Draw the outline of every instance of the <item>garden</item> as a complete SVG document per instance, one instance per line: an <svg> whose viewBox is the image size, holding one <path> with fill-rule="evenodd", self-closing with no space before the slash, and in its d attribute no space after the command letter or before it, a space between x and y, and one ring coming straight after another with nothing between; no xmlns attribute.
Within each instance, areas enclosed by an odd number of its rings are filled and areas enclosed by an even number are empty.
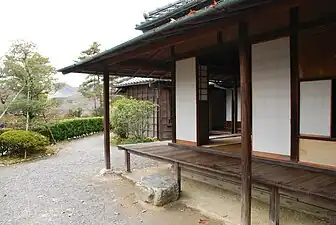
<svg viewBox="0 0 336 225"><path fill-rule="evenodd" d="M50 156L57 152L55 144L61 142L79 138L98 133L104 131L103 117L79 117L73 118L55 120L49 123L39 124L30 126L30 130L24 130L16 128L4 128L0 129L0 163L9 164ZM154 112L155 108L154 104L148 101L143 101L124 97L120 97L111 104L111 113L110 124L112 133L111 144L125 144L156 141L145 136L145 132L148 128L149 124L149 115Z"/></svg>
<svg viewBox="0 0 336 225"><path fill-rule="evenodd" d="M79 87L76 92L69 95L78 97L74 103L74 98L66 98L62 95L57 94L63 90L70 91L65 83L60 83L55 80L56 69L51 64L48 57L42 56L34 43L22 41L15 41L4 56L0 58L0 164L10 164L53 155L57 152L56 143L95 134L104 130L102 111L103 106L102 79L98 74L88 74L85 81ZM145 132L149 125L148 117L155 112L155 105L148 101L144 101L112 95L111 100L111 130L113 134L112 143L119 144L154 141L144 136ZM78 60L86 59L100 52L100 44L94 42L88 49L81 52ZM83 103L87 99L89 104L84 110L76 103ZM115 84L114 77L111 77L111 87ZM69 107L64 111L65 101ZM112 88L112 93L116 90Z"/></svg>

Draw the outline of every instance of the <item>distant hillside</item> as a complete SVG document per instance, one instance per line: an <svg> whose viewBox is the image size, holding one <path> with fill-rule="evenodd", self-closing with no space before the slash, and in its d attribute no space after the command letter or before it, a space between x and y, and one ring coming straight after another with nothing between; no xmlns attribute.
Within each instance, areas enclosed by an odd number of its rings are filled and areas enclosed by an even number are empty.
<svg viewBox="0 0 336 225"><path fill-rule="evenodd" d="M82 108L84 114L90 114L92 111L94 107L94 101L86 98L78 91L78 87L73 87L67 84L61 84L63 85L59 85L60 89L53 93L50 93L48 97L50 99L55 99L61 102L59 109L60 114L64 114L68 113L69 109L74 109L78 107Z"/></svg>

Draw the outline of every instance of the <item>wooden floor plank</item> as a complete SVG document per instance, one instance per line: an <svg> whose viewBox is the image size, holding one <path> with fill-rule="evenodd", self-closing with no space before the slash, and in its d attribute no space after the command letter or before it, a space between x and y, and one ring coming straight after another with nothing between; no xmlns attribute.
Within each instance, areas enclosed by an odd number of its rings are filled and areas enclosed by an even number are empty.
<svg viewBox="0 0 336 225"><path fill-rule="evenodd" d="M185 158L195 156L197 153L190 151L177 151L179 152L165 151L167 152L162 152L158 155L166 157L171 157L173 153L174 154L174 158L179 160L183 160Z"/></svg>

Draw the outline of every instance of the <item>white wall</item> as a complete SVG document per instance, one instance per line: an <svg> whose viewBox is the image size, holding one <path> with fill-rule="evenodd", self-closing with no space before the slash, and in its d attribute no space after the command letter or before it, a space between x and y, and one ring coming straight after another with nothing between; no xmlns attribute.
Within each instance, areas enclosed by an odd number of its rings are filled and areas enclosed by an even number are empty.
<svg viewBox="0 0 336 225"><path fill-rule="evenodd" d="M324 80L322 81L317 81L301 82L300 87L300 133L303 134L330 136L331 124L331 80Z"/></svg>
<svg viewBox="0 0 336 225"><path fill-rule="evenodd" d="M253 103L252 114L252 142L254 151L272 153L290 156L290 61L289 38L282 38L275 40L256 44L252 46L252 99Z"/></svg>
<svg viewBox="0 0 336 225"><path fill-rule="evenodd" d="M226 90L226 121L232 121L232 90ZM241 121L241 103L240 92L240 88L238 88L238 96L237 94L238 102L238 113L237 118L238 116L238 121Z"/></svg>
<svg viewBox="0 0 336 225"><path fill-rule="evenodd" d="M176 62L176 139L180 140L196 142L197 140L197 130L196 99L196 58L188 58L190 59L181 60Z"/></svg>

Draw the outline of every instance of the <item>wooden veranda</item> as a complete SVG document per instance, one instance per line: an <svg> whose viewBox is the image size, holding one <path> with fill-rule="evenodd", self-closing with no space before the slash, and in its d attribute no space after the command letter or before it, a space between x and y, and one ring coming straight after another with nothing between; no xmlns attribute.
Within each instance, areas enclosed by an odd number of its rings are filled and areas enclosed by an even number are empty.
<svg viewBox="0 0 336 225"><path fill-rule="evenodd" d="M280 196L280 192L289 192L294 196L304 194L317 201L324 201L331 205L336 201L336 182L334 172L325 173L311 168L288 163L274 163L274 161L265 160L260 158L254 157L251 164L252 175L251 179L253 184L260 185L267 188L271 194L270 197L270 221L274 221L278 225L279 218ZM181 169L194 169L209 173L206 175L234 178L239 181L242 177L241 164L241 157L227 152L221 152L202 147L187 147L182 145L171 143L144 143L146 144L124 145L118 146L120 150L125 151L125 165L128 172L131 172L131 154L137 155L165 162L174 165L175 176L181 190L183 191L183 185L181 185ZM336 204L332 210L336 211Z"/></svg>
<svg viewBox="0 0 336 225"><path fill-rule="evenodd" d="M179 167L187 167L196 168L226 176L241 178L241 158L214 151L209 151L202 148L194 147L190 148L180 145L164 143L145 143L147 144L124 145L118 146L120 150L124 150L126 153L133 154L179 165ZM332 173L330 174L314 171L308 168L301 168L292 166L288 164L275 164L271 161L254 159L252 162L252 178L253 182L268 186L271 188L280 188L289 191L301 193L331 201L336 201L336 182L335 177ZM129 172L130 170L130 155L125 162Z"/></svg>

